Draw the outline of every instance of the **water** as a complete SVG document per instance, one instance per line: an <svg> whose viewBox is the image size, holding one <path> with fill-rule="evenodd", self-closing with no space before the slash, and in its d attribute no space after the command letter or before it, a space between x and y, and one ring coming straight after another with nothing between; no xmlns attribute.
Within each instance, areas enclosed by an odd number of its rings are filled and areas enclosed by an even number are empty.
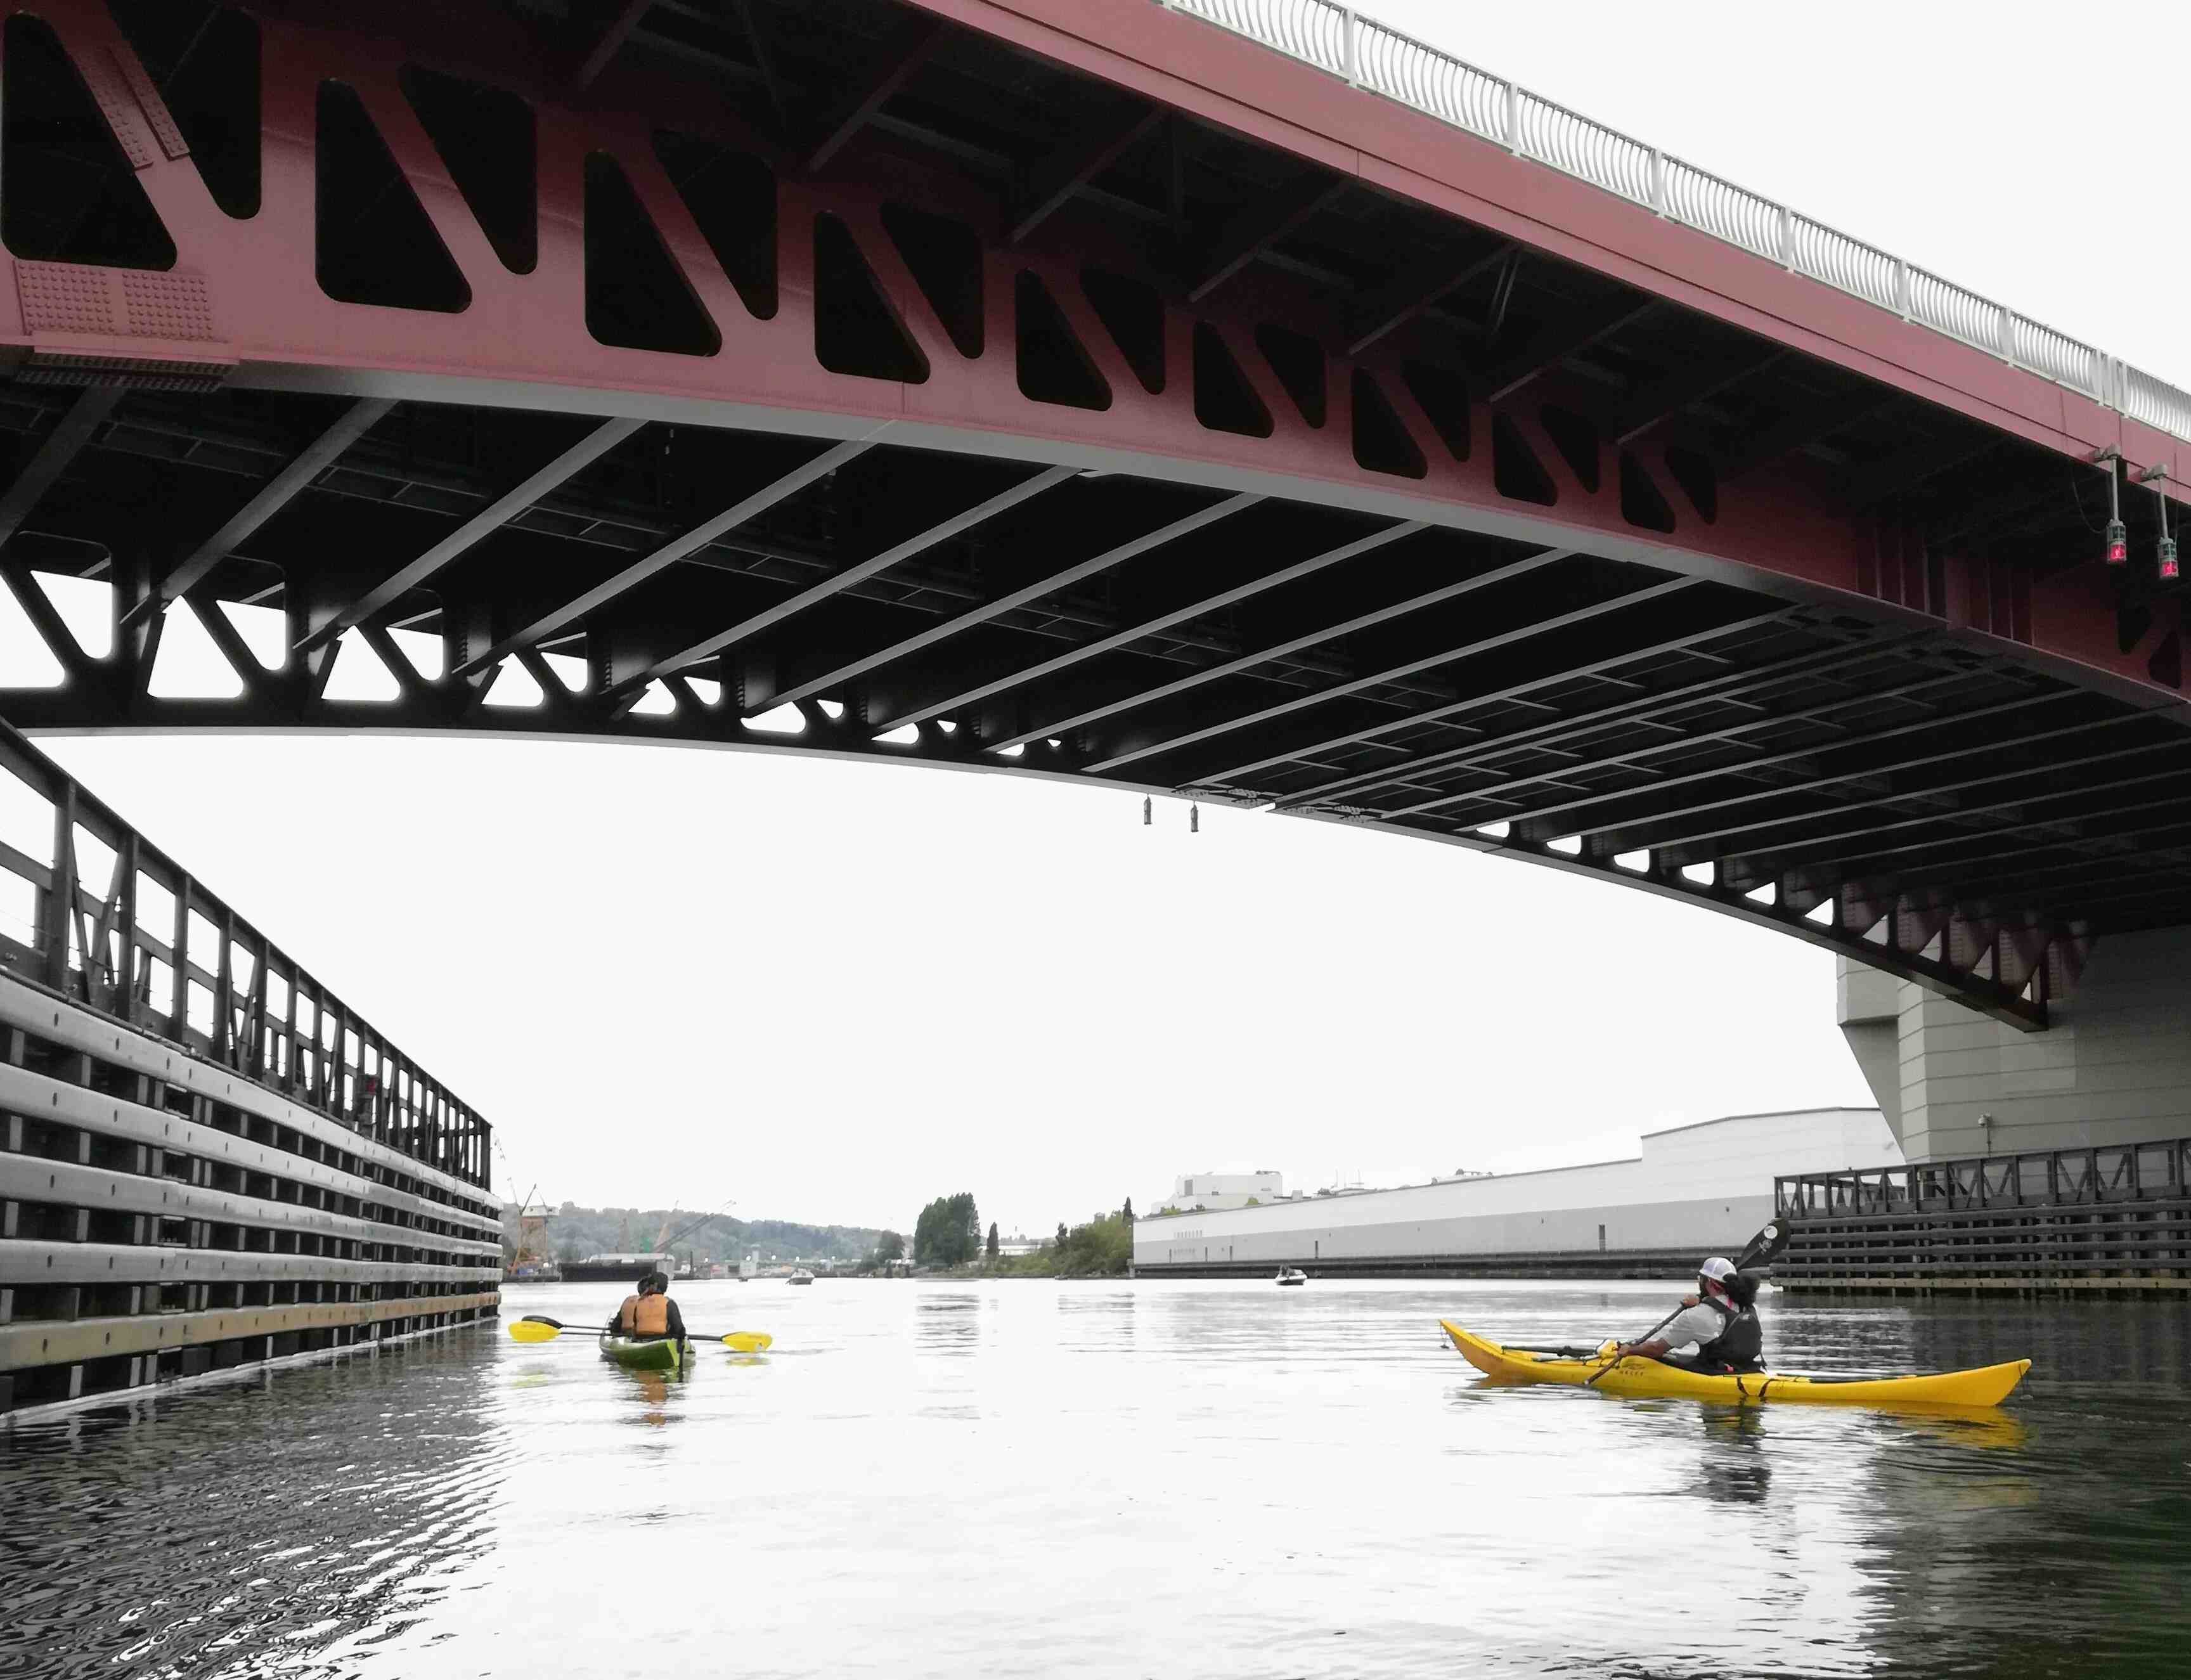
<svg viewBox="0 0 2191 1680"><path fill-rule="evenodd" d="M2191 1631L2191 1309L2177 1306L1765 1302L1775 1364L1814 1369L1948 1369L2029 1353L2039 1364L2005 1410L1966 1419L1789 1406L1753 1411L1482 1383L1436 1333L1441 1314L1517 1344L1638 1333L1671 1303L1663 1285L1528 1283L1085 1283L685 1284L676 1292L693 1327L768 1329L777 1345L761 1358L708 1347L687 1381L614 1371L579 1337L527 1347L488 1330L0 1432L0 1674L44 1677L623 1675L1131 1676L2136 1676L2183 1673ZM605 1285L509 1290L505 1309L582 1321L606 1313L622 1291Z"/></svg>

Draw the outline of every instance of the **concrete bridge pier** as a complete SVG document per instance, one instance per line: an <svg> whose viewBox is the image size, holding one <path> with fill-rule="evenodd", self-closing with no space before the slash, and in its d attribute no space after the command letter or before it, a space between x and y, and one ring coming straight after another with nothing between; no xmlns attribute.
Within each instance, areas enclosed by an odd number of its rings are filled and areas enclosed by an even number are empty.
<svg viewBox="0 0 2191 1680"><path fill-rule="evenodd" d="M2191 1136L2191 928L2108 935L2095 943L2074 994L2054 1000L2049 1029L2029 1034L1845 957L1839 960L1837 996L1839 1023L1885 1117L1910 1162L2158 1141Z"/></svg>

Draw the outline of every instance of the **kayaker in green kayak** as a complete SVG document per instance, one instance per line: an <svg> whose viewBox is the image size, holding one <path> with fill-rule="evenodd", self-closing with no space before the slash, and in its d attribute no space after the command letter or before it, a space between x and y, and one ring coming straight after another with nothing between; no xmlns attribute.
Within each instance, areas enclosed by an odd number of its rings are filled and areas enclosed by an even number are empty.
<svg viewBox="0 0 2191 1680"><path fill-rule="evenodd" d="M621 1335L638 1340L674 1339L683 1343L688 1336L678 1305L668 1297L669 1278L659 1270L648 1273L639 1281L638 1292L627 1297L618 1309L617 1329Z"/></svg>
<svg viewBox="0 0 2191 1680"><path fill-rule="evenodd" d="M1712 1375L1762 1371L1762 1330L1755 1308L1757 1280L1743 1276L1727 1257L1715 1256L1699 1267L1698 1294L1683 1299L1683 1310L1648 1341L1616 1346L1611 1358L1637 1356L1655 1359L1676 1368ZM1693 1344L1696 1351L1687 1355L1672 1351Z"/></svg>

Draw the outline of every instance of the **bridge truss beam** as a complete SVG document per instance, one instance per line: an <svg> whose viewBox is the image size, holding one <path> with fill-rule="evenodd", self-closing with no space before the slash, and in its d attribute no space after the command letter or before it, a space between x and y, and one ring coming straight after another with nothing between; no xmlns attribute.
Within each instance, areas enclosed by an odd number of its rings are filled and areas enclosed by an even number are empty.
<svg viewBox="0 0 2191 1680"><path fill-rule="evenodd" d="M1591 242L1391 174L1058 35L1035 47L1017 9L976 0L604 6L560 20L528 4L390 3L362 35L333 0L287 0L265 16L59 1L0 30L9 261L0 264L0 589L63 675L57 686L0 688L0 711L31 729L236 726L542 732L894 756L1177 792L1405 832L1620 880L1837 948L2030 1025L2092 934L2177 914L2173 862L2124 855L2112 882L2065 868L2061 823L2023 817L2178 764L2185 735L2179 605L2134 578L2097 572L2076 495L2041 496L2080 439L2037 424L1979 352L1943 348L1918 378L1805 327L1807 284L1645 225L1669 285L1608 254L1635 207L1597 214ZM168 663L180 613L226 665L211 693L179 690ZM51 579L108 586L109 623L81 640L57 610ZM2005 842L1981 874L1955 860L1985 823ZM2055 955L2010 964L1965 924ZM1105 27L1133 33L1157 17L1104 4ZM1520 164L1470 154L1487 183Z"/></svg>

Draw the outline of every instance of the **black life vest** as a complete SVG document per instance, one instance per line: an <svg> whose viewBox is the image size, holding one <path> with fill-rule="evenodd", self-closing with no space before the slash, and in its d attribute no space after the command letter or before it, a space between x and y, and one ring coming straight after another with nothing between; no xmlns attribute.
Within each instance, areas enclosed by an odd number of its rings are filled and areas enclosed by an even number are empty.
<svg viewBox="0 0 2191 1680"><path fill-rule="evenodd" d="M1699 1345L1694 1363L1700 1370L1720 1367L1736 1371L1761 1370L1762 1332L1754 1306L1744 1305L1738 1308L1717 1298L1708 1298L1706 1303L1722 1316L1722 1330L1713 1341Z"/></svg>

